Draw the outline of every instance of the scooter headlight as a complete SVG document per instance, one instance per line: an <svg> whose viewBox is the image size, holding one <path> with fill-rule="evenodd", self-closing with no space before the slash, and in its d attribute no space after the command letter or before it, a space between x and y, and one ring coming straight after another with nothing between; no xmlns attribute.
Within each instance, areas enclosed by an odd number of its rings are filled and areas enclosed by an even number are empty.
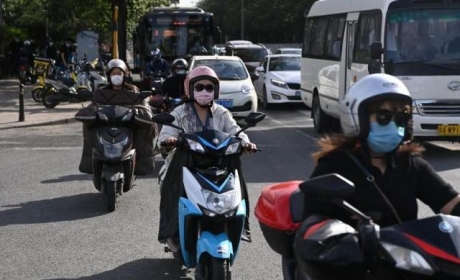
<svg viewBox="0 0 460 280"><path fill-rule="evenodd" d="M239 142L232 144L226 148L225 155L228 155L233 154L238 152L240 144Z"/></svg>
<svg viewBox="0 0 460 280"><path fill-rule="evenodd" d="M202 145L196 141L189 139L187 139L188 144L191 150L197 152L201 153L205 153L205 151Z"/></svg>
<svg viewBox="0 0 460 280"><path fill-rule="evenodd" d="M123 151L123 147L128 143L128 137L125 138L121 141L117 143L112 143L108 142L101 137L100 138L100 142L102 145L104 150L104 154L107 158L114 159L121 157Z"/></svg>
<svg viewBox="0 0 460 280"><path fill-rule="evenodd" d="M416 272L421 274L430 275L434 274L434 270L428 262L418 253L412 250L402 247L387 243L383 242L382 241L382 245L392 258L395 262L395 266L400 269L408 271Z"/></svg>
<svg viewBox="0 0 460 280"><path fill-rule="evenodd" d="M203 196L206 201L206 205L207 209L217 214L223 214L232 210L233 210L233 206L235 197L235 192L234 190L226 192L226 193L219 194L203 189L202 192Z"/></svg>

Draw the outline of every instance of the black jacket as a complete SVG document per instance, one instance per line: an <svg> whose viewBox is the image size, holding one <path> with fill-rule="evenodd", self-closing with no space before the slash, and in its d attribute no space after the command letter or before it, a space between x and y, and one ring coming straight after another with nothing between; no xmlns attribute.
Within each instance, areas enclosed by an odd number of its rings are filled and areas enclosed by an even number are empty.
<svg viewBox="0 0 460 280"><path fill-rule="evenodd" d="M435 213L439 213L442 207L459 194L451 186L441 178L428 162L420 157L406 153L392 155L388 156L386 172L382 174L379 169L371 165L369 158L363 152L355 152L354 156L359 159L363 166L375 177L375 181L394 206L402 221L417 219L418 210L417 199L419 199L431 208ZM315 177L330 173L337 173L352 181L355 185L355 192L347 201L358 209L372 217L377 224L384 226L395 224L397 220L390 208L385 202L372 183L367 181L364 173L346 153L338 151L319 159L318 164L310 177ZM323 214L333 218L339 219L355 227L357 221L350 219L350 215L337 206L310 200L306 198L306 215L313 213Z"/></svg>
<svg viewBox="0 0 460 280"><path fill-rule="evenodd" d="M138 93L131 85L125 84L125 88L121 90L114 90L109 86L105 88L99 89L94 92L92 103L85 108L79 110L75 116L75 119L84 122L83 128L84 144L82 158L79 166L79 170L84 173L92 173L92 150L95 134L93 125L96 123L96 109L98 105L118 105L132 107L135 113L133 125L134 127L134 146L137 153L135 175L147 175L153 172L154 168L154 150L153 139L158 131L156 125L152 120L153 115L148 102L150 98L140 99Z"/></svg>

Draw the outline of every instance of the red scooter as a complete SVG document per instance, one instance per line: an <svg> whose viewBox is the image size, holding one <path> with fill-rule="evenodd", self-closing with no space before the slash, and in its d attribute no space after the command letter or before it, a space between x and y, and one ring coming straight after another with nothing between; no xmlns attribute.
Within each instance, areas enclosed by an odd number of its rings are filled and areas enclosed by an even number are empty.
<svg viewBox="0 0 460 280"><path fill-rule="evenodd" d="M416 280L420 279L441 280L460 279L460 217L441 214L426 218L406 222L382 228L372 222L371 218L345 201L354 192L354 185L347 179L337 174L328 174L304 182L292 181L266 187L262 192L255 209L255 213L267 242L273 250L282 255L283 274L284 279L309 280ZM338 220L316 214L304 218L305 197L340 206L349 213L359 218L359 225L356 229Z"/></svg>

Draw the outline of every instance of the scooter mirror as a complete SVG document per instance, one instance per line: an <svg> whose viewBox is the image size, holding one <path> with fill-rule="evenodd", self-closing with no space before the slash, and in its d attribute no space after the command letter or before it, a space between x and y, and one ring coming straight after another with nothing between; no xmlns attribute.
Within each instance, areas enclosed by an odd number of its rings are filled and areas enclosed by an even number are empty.
<svg viewBox="0 0 460 280"><path fill-rule="evenodd" d="M245 118L245 122L250 125L253 126L264 119L266 115L264 113L260 112L252 112Z"/></svg>

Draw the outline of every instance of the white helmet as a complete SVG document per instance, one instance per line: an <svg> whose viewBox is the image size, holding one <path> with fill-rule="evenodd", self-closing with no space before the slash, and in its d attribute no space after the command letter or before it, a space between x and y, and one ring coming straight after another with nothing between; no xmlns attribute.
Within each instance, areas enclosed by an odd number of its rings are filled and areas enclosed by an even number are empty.
<svg viewBox="0 0 460 280"><path fill-rule="evenodd" d="M350 87L344 98L339 105L339 110L341 126L343 134L348 137L353 137L366 138L369 132L369 117L367 109L367 105L381 99L399 99L411 106L412 106L412 98L406 86L397 78L391 75L379 73L369 75L363 78Z"/></svg>
<svg viewBox="0 0 460 280"><path fill-rule="evenodd" d="M125 74L126 76L127 71L127 67L125 62L123 60L119 59L113 59L109 61L107 65L107 76L110 76L110 73L113 68L120 68Z"/></svg>

